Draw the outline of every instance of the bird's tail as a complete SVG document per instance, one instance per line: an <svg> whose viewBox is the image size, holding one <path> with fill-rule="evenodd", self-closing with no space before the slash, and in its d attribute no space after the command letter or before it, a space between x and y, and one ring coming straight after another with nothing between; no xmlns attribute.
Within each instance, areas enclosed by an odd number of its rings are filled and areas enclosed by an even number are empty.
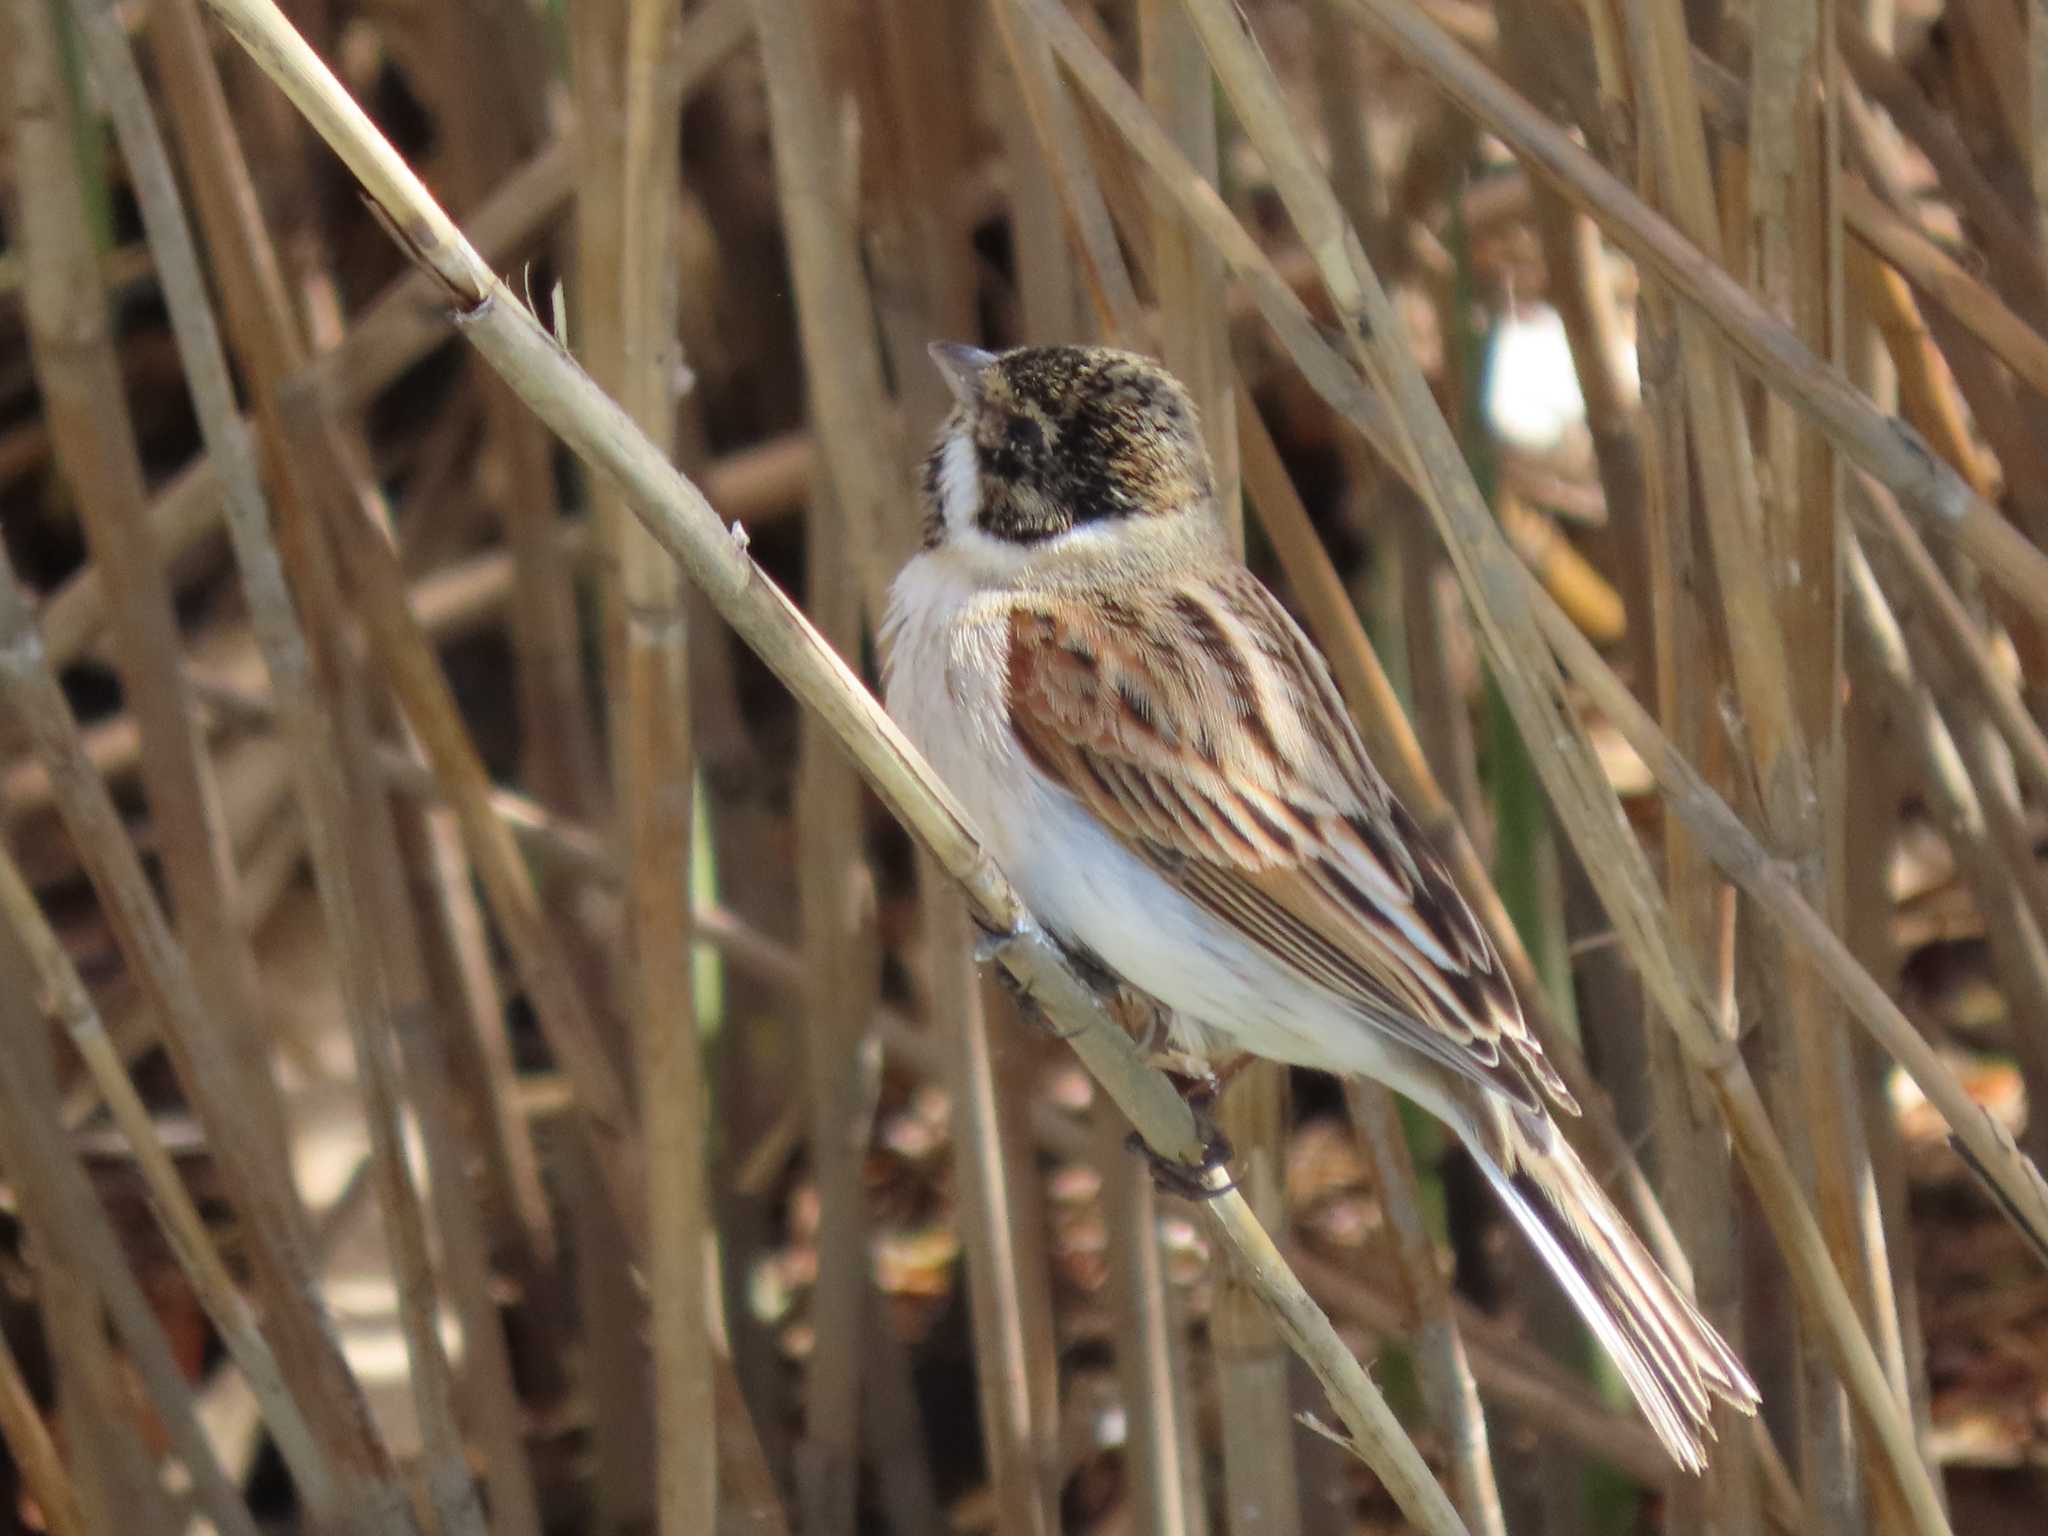
<svg viewBox="0 0 2048 1536"><path fill-rule="evenodd" d="M1667 1276L1546 1115L1504 1109L1504 1147L1499 1138L1469 1137L1481 1166L1620 1371L1650 1423L1678 1464L1695 1473L1705 1466L1712 1396L1721 1398L1745 1414L1753 1413L1760 1400L1754 1384L1728 1345Z"/></svg>

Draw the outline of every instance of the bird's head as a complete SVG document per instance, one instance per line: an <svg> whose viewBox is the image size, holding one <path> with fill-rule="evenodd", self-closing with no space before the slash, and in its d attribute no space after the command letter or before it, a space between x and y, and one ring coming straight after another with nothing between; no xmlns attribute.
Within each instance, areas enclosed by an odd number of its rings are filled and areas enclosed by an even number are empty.
<svg viewBox="0 0 2048 1536"><path fill-rule="evenodd" d="M1182 513L1213 519L1213 475L1194 407L1184 387L1157 362L1136 354L1100 347L1026 347L995 354L959 344L936 343L929 349L956 400L925 467L926 549L992 540L1022 550L1133 531L1138 520L1182 521Z"/></svg>

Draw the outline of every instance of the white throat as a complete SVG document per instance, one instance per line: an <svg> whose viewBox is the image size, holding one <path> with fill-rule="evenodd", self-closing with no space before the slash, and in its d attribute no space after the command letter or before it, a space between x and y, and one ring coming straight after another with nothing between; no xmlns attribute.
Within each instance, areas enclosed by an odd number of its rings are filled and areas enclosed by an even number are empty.
<svg viewBox="0 0 2048 1536"><path fill-rule="evenodd" d="M956 430L948 435L941 452L938 480L940 508L949 540L977 531L974 521L980 512L979 465L972 438L967 432Z"/></svg>

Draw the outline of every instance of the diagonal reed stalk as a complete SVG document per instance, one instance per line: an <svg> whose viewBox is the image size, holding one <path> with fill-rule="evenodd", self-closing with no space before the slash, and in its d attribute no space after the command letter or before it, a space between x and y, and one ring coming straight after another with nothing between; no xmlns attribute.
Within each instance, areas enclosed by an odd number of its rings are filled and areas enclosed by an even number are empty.
<svg viewBox="0 0 2048 1536"><path fill-rule="evenodd" d="M468 338L567 442L627 487L636 514L803 702L822 715L894 811L962 883L982 920L1007 938L1001 960L1074 1035L1075 1049L1157 1151L1194 1167L1202 1160L1192 1115L1163 1076L1144 1068L1128 1038L1040 931L978 846L959 811L844 663L753 563L697 492L590 382L504 285L495 278L405 165L275 7L260 0L219 0L215 12L365 184L417 260L437 274ZM1217 1230L1244 1262L1293 1343L1324 1383L1360 1454L1373 1464L1411 1519L1430 1532L1458 1532L1463 1526L1381 1398L1234 1191L1222 1190L1206 1207Z"/></svg>
<svg viewBox="0 0 2048 1536"><path fill-rule="evenodd" d="M322 1449L308 1429L260 1329L259 1321L238 1289L158 1134L154 1123L122 1065L103 1022L60 939L50 927L12 855L0 847L0 913L35 974L41 1006L61 1024L106 1097L113 1118L132 1148L171 1249L221 1336L223 1344L252 1389L289 1466L321 1487L333 1479Z"/></svg>
<svg viewBox="0 0 2048 1536"><path fill-rule="evenodd" d="M33 1498L50 1536L90 1536L91 1529L73 1478L30 1391L14 1351L4 1338L0 1338L0 1432L29 1495Z"/></svg>
<svg viewBox="0 0 2048 1536"><path fill-rule="evenodd" d="M46 1027L27 993L9 992L0 1002L0 1157L19 1195L26 1224L50 1262L45 1274L62 1273L77 1289L50 1299L53 1336L64 1326L59 1307L70 1307L80 1329L59 1364L68 1374L93 1371L105 1362L107 1390L88 1416L66 1414L66 1426L89 1483L108 1493L126 1469L111 1466L105 1479L93 1478L93 1462L142 1459L135 1423L121 1414L119 1381L101 1307L162 1419L170 1448L183 1463L204 1515L223 1536L256 1536L257 1527L240 1493L221 1464L197 1416L192 1392L147 1294L126 1261L121 1242L80 1158L61 1129ZM157 1469L145 1461L132 1469L144 1479L136 1499L95 1514L104 1529L137 1512L162 1508ZM12 937L1 939L12 962ZM83 1381L88 1402L96 1386ZM88 1508L95 1489L86 1487Z"/></svg>

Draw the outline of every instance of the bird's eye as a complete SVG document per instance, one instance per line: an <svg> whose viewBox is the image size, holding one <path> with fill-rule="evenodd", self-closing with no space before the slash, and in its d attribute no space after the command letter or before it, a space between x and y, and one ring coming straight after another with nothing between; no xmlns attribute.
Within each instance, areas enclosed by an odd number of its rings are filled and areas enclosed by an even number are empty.
<svg viewBox="0 0 2048 1536"><path fill-rule="evenodd" d="M1027 417L1013 416L1007 421L1005 433L1006 445L1014 451L1024 454L1034 454L1042 450L1044 443L1043 430L1037 422Z"/></svg>

